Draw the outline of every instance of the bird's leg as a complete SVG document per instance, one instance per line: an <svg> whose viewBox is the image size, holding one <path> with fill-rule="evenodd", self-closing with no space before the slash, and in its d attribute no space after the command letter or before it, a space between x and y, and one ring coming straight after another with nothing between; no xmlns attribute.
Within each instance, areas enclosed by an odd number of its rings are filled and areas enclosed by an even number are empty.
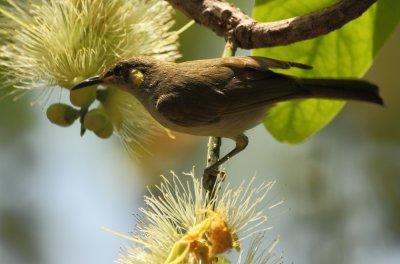
<svg viewBox="0 0 400 264"><path fill-rule="evenodd" d="M210 191L214 188L214 184L216 180L216 178L220 172L218 171L218 167L243 150L245 149L248 144L248 137L243 134L241 134L232 139L234 139L236 143L236 144L235 148L223 157L213 164L205 169L204 172L203 185L206 185L205 188ZM209 178L212 177L214 178ZM204 184L207 183L209 184Z"/></svg>
<svg viewBox="0 0 400 264"><path fill-rule="evenodd" d="M220 166L234 156L246 148L248 144L248 138L244 134L240 134L234 138L236 144L235 148L223 157L213 164L205 169L205 171L216 170L218 170L219 165Z"/></svg>

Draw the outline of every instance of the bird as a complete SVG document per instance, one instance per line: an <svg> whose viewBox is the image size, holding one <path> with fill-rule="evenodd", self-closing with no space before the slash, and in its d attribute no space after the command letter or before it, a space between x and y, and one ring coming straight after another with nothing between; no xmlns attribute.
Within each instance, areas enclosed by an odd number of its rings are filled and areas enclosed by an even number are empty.
<svg viewBox="0 0 400 264"><path fill-rule="evenodd" d="M231 139L235 141L235 148L213 164L204 170L204 174L212 174L218 171L219 166L246 148L249 141L244 133L262 122L270 109L279 102L294 100L313 98L363 101L383 105L377 86L367 81L354 79L301 78L274 71L295 68L311 70L311 66L300 63L255 56L237 56L233 57L218 58L188 61L179 63L162 61L151 57L136 57L118 62L100 74L84 80L75 85L72 90L103 84L119 88L135 96L153 118L163 126L173 131L200 136L211 136Z"/></svg>

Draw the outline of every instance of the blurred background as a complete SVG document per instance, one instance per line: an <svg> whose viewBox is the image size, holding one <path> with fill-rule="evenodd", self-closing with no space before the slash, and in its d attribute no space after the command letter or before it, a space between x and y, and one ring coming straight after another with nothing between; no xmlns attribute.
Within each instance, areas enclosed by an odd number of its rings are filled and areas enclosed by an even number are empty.
<svg viewBox="0 0 400 264"><path fill-rule="evenodd" d="M349 103L344 110L329 126L305 143L294 146L277 143L261 125L249 131L250 145L244 152L226 164L229 180L235 184L255 175L259 181L278 180L270 200L284 200L284 204L270 214L272 230L267 233L271 240L279 234L281 238L277 251L283 253L286 263L400 263L400 120L400 86L398 81L400 54L400 28L398 27L375 61L365 78L380 85L386 108L360 103ZM103 226L124 233L132 231L135 224L134 215L142 205L142 196L146 193L145 186L159 183L159 174L168 174L171 169L178 173L191 170L195 164L199 176L205 164L207 138L178 135L177 140L161 138L151 148L153 156L145 156L137 162L130 161L117 139L101 140L91 134L80 137L77 124L67 129L54 126L47 121L44 108L29 106L30 97L16 102L5 100L0 105L0 263L15 264L113 263L120 251L120 247L129 243L101 230ZM224 44L223 40L204 28L195 25L182 35L181 49L184 60L220 56ZM250 12L251 1L236 1L243 10ZM232 142L223 141L222 153L227 153L233 146ZM188 21L178 14L178 26Z"/></svg>

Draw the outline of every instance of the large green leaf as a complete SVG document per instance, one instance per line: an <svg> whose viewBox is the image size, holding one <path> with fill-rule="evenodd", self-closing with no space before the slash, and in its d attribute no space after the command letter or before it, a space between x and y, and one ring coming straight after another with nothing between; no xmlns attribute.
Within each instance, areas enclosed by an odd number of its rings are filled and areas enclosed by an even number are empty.
<svg viewBox="0 0 400 264"><path fill-rule="evenodd" d="M371 65L374 57L396 27L400 18L400 0L379 0L377 4L373 5L368 11L359 18L349 23L339 30L333 32L322 37L293 44L289 46L253 50L254 55L264 56L287 60L302 62L314 66L314 69L310 71L290 70L289 73L305 77L362 77ZM308 100L280 103L270 111L264 123L266 127L274 137L281 141L291 143L299 143L315 133L331 121L342 108L344 103L339 101L310 99ZM256 0L253 16L258 21L273 21L305 14L333 4L335 0Z"/></svg>

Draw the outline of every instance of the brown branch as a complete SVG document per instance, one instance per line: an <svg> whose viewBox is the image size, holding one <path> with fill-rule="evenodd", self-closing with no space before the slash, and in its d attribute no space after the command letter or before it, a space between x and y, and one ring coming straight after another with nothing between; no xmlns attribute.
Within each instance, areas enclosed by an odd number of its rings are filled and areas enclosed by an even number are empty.
<svg viewBox="0 0 400 264"><path fill-rule="evenodd" d="M340 28L347 23L361 16L376 0L342 0L329 7L303 16L295 17L278 21L261 23L255 21L233 5L223 0L166 0L176 8L180 10L200 24L213 30L217 35L222 36L236 44L238 47L247 49L285 45L300 41L317 37L323 35Z"/></svg>

